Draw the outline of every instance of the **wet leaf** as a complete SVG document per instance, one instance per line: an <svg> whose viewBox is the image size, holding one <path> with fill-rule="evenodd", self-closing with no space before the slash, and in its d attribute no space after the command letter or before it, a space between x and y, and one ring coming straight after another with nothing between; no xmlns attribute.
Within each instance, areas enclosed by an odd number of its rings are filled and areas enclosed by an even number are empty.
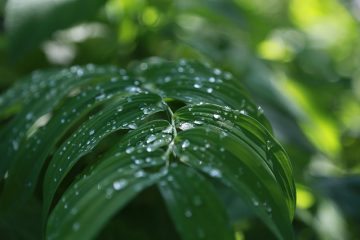
<svg viewBox="0 0 360 240"><path fill-rule="evenodd" d="M291 223L294 214L295 192L291 165L285 152L272 135L270 125L260 108L251 102L245 91L230 73L195 62L184 61L172 62L158 60L142 62L128 70L111 67L99 67L91 65L61 70L35 73L2 95L0 99L1 118L12 116L11 122L0 128L2 136L0 146L3 156L0 166L0 172L4 179L4 186L0 201L0 207L3 214L19 209L40 191L42 195L42 213L47 239L93 239L112 217L143 190L153 185L157 185L164 199L178 232L183 239L234 239L234 234L226 213L226 208L218 197L212 186L214 181L233 190L279 239L293 239Z"/></svg>

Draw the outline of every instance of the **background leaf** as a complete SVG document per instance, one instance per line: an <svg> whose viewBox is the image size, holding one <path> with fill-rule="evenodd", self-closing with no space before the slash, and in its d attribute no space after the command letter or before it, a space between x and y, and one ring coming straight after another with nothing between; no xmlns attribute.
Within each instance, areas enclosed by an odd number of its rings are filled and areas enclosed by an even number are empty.
<svg viewBox="0 0 360 240"><path fill-rule="evenodd" d="M41 42L50 37L52 33L56 30L68 27L81 21L89 20L96 14L99 7L105 3L105 0L63 0L59 1L45 0L33 0L29 1L13 0L8 0L6 7L6 28L9 33L10 43L10 55L12 59L17 60L25 54L34 50Z"/></svg>

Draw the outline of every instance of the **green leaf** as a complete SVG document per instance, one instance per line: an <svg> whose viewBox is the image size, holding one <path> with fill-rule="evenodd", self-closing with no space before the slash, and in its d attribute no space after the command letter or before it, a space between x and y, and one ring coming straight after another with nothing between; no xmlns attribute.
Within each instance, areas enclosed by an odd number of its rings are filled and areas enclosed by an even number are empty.
<svg viewBox="0 0 360 240"><path fill-rule="evenodd" d="M1 206L6 209L10 205L21 205L24 198L32 192L36 186L35 184L37 181L42 165L51 151L68 130L81 118L95 108L109 102L108 97L113 95L129 86L130 82L124 81L120 81L123 77L113 77L107 80L103 79L101 83L94 85L89 84L85 87L80 87L72 89L71 97L67 97L61 105L61 111L55 111L52 116L46 114L43 116L48 116L52 120L42 128L34 129L32 135L27 139L27 143L24 148L19 149L19 153L14 156L14 163L10 170L12 173L8 178L5 185L4 194L7 197L2 199ZM23 198L19 198L13 189L24 188ZM41 142L47 142L47 148L42 147ZM58 132L59 125L63 127L63 132ZM34 165L32 161L36 157L38 164ZM125 96L121 91L117 96ZM103 90L99 94L99 89Z"/></svg>
<svg viewBox="0 0 360 240"><path fill-rule="evenodd" d="M59 29L63 29L81 21L89 20L96 14L98 10L105 2L104 0L60 0L56 1L48 0L30 0L26 1L18 0L8 0L5 10L5 25L8 31L10 42L10 47L11 57L15 60L17 60L36 48L40 43L50 37L53 32Z"/></svg>
<svg viewBox="0 0 360 240"><path fill-rule="evenodd" d="M281 188L282 193L288 207L292 213L295 211L295 186L292 177L292 168L285 152L268 131L257 122L244 111L233 110L227 107L223 107L210 104L203 104L199 105L189 105L178 110L175 115L176 122L179 127L185 125L189 126L210 127L220 134L220 140L223 141L228 135L232 136L238 141L244 142L243 146L249 146L248 150L258 155L241 160L246 163L254 164L254 158L259 158L259 163L266 164L265 166L275 180L277 185ZM225 151L224 146L220 146L220 151ZM206 143L205 149L212 145ZM240 157L245 153L235 155ZM290 215L289 218L292 219L294 215ZM211 146L216 146L216 143ZM208 128L206 132L210 131Z"/></svg>
<svg viewBox="0 0 360 240"><path fill-rule="evenodd" d="M187 240L206 239L225 239L234 239L234 234L229 225L227 217L215 191L207 180L193 169L186 166L174 163L170 167L167 175L158 185L161 192L166 202L169 211L175 223L177 228L183 239Z"/></svg>
<svg viewBox="0 0 360 240"><path fill-rule="evenodd" d="M145 149L132 155L124 153L105 160L91 171L90 173L74 183L63 196L53 211L48 221L47 228L47 235L49 239L91 239L100 230L104 223L123 206L145 188L150 186L166 173L164 171L160 171L153 173L147 173L141 166L134 167L130 164L133 162L132 157L143 158L148 157L152 158L152 163L147 163L154 167L153 161L164 162L161 158L162 151L147 153Z"/></svg>
<svg viewBox="0 0 360 240"><path fill-rule="evenodd" d="M161 99L159 96L151 94L141 94L130 96L115 103L106 108L102 111L93 116L87 121L63 144L55 154L45 175L44 190L44 206L46 211L50 205L52 198L61 182L70 170L82 156L91 151L97 144L102 139L111 133L121 129L135 129L146 117L148 115L162 110ZM138 108L144 103L148 104L149 112L144 113L142 109Z"/></svg>
<svg viewBox="0 0 360 240"><path fill-rule="evenodd" d="M12 117L8 124L0 128L3 137L0 141L0 147L5 157L1 162L0 169L4 177L4 186L0 199L1 216L4 223L9 213L16 211L33 199L39 198L37 188L42 195L41 210L46 231L45 236L50 239L93 239L108 221L141 191L156 184L161 192L178 232L183 239L233 239L234 235L224 207L211 185L216 181L233 190L279 239L293 239L291 223L294 214L295 192L291 165L285 152L271 135L271 128L261 109L251 102L241 85L230 74L196 62L189 62L182 60L177 63L160 60L141 62L128 71L114 67L98 67L91 65L56 71L38 72L1 96L0 109Z"/></svg>
<svg viewBox="0 0 360 240"><path fill-rule="evenodd" d="M24 80L24 82L7 91L0 99L0 109L4 112L12 108L16 107L18 113L8 125L0 130L0 134L4 138L0 145L0 149L3 154L3 159L0 163L0 175L2 176L10 165L14 163L19 149L24 139L30 136L28 131L36 122L54 109L65 96L73 94L80 91L82 86L94 82L109 80L117 76L119 72L127 79L128 77L123 70L110 67L96 67L93 65L88 65L85 67L76 67L55 72L51 71L41 72L35 72L31 77ZM94 99L102 100L101 85L97 89L98 97ZM26 109L25 112L20 110ZM64 110L62 114L66 113Z"/></svg>
<svg viewBox="0 0 360 240"><path fill-rule="evenodd" d="M295 188L291 176L291 169L285 155L264 128L256 129L262 127L251 118L234 110L212 105L191 105L177 111L177 127L187 126L186 130L179 133L176 140L176 151L180 161L200 170L217 179L240 194L247 203L275 233L279 237L292 238L291 223L295 207ZM259 139L252 131L260 133L259 129L266 135ZM192 122L184 121L188 115L192 116ZM272 153L272 148L276 149L278 156Z"/></svg>

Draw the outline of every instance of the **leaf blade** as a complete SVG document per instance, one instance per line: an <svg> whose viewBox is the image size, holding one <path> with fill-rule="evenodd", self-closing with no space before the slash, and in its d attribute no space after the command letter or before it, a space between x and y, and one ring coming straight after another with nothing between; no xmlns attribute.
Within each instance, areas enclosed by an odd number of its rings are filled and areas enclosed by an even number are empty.
<svg viewBox="0 0 360 240"><path fill-rule="evenodd" d="M269 227L280 239L289 239L293 238L293 234L291 230L291 221L293 217L295 206L295 192L293 180L291 179L291 171L288 169L289 165L288 159L279 157L271 160L271 164L267 163L267 156L265 150L254 146L261 145L258 143L251 143L252 139L256 139L253 134L248 133L249 137L244 136L240 129L246 129L244 124L238 124L245 120L243 119L252 120L248 115L232 113L229 109L220 108L213 105L191 105L178 110L177 117L181 119L177 123L181 129L181 120L189 120L190 115L192 121L201 121L205 124L201 126L192 125L192 127L183 131L178 134L175 146L179 159L183 162L206 173L210 176L215 178L236 191L244 200L247 204ZM240 131L234 131L234 124L238 126ZM230 118L231 115L234 122L227 122ZM238 122L233 116L238 116ZM265 144L267 139L261 139ZM273 165L280 169L274 169ZM255 182L257 184L252 189ZM273 142L274 145L278 143ZM273 174L280 172L280 174Z"/></svg>
<svg viewBox="0 0 360 240"><path fill-rule="evenodd" d="M6 14L5 23L6 27L9 31L10 41L10 49L11 55L14 60L19 60L26 54L32 51L44 40L49 37L56 30L68 27L81 21L87 20L94 16L97 11L106 1L100 0L60 0L62 1L40 0L25 1L17 0L11 0L7 2L5 14ZM86 11L81 10L86 7ZM31 38L27 37L31 34Z"/></svg>
<svg viewBox="0 0 360 240"><path fill-rule="evenodd" d="M215 191L209 183L198 173L192 169L186 166L178 164L173 164L169 169L168 174L158 183L158 187L166 203L171 216L183 240L210 239L208 240L217 239L234 239L234 235L232 231L223 206L218 197Z"/></svg>

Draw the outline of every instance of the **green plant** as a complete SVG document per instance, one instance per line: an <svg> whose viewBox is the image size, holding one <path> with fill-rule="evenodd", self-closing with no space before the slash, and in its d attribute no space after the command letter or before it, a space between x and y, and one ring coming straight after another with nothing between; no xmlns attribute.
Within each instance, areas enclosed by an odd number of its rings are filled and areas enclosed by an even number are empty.
<svg viewBox="0 0 360 240"><path fill-rule="evenodd" d="M1 227L6 229L6 218L16 218L15 212L19 211L33 199L41 204L38 213L42 215L45 230L39 231L49 239L90 239L95 237L111 217L143 190L154 185L159 189L176 228L182 239L234 239L234 234L225 209L214 187L214 183L219 183L241 196L243 200L272 231L278 239L289 239L293 237L291 224L295 207L295 190L290 163L285 152L272 136L270 126L261 109L251 102L241 86L229 73L194 62L182 60L177 63L154 59L134 65L128 70L115 67L77 66L67 69L36 72L3 94L0 99L0 119L8 124L2 124L0 149L2 153L0 165L0 174L5 176L1 198Z"/></svg>

